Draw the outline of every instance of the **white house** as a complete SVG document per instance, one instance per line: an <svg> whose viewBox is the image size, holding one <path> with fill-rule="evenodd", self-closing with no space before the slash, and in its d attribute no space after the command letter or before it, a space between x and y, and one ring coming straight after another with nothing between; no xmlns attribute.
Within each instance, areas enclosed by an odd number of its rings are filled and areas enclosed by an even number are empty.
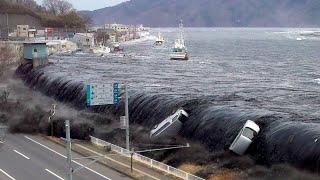
<svg viewBox="0 0 320 180"><path fill-rule="evenodd" d="M26 37L24 38L28 37L29 29L29 25L17 25L17 37Z"/></svg>
<svg viewBox="0 0 320 180"><path fill-rule="evenodd" d="M90 48L94 47L94 34L92 33L76 33L72 39L71 41L77 44L79 46L77 47L84 48Z"/></svg>

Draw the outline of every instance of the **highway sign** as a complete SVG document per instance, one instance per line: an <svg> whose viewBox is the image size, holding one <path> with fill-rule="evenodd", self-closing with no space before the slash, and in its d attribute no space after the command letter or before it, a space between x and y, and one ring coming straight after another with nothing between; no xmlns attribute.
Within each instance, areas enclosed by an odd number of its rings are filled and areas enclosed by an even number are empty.
<svg viewBox="0 0 320 180"><path fill-rule="evenodd" d="M109 84L102 84L95 83L91 84L88 84L86 87L87 101L87 105L89 106L102 105L113 104L117 104L120 102L121 84L117 83Z"/></svg>

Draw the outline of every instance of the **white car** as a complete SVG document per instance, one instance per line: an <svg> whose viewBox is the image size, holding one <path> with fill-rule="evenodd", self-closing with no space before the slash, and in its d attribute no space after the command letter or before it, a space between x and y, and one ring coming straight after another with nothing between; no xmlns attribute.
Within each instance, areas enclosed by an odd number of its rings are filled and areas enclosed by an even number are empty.
<svg viewBox="0 0 320 180"><path fill-rule="evenodd" d="M229 148L229 150L230 150L239 155L243 155L250 145L255 137L257 136L260 130L259 126L254 122L250 120L248 120L243 127L233 142Z"/></svg>
<svg viewBox="0 0 320 180"><path fill-rule="evenodd" d="M160 123L154 126L150 133L150 138L153 139L161 137L168 137L177 135L181 128L184 120L184 118L186 118L189 116L187 112L182 109L179 109L172 115L168 117Z"/></svg>

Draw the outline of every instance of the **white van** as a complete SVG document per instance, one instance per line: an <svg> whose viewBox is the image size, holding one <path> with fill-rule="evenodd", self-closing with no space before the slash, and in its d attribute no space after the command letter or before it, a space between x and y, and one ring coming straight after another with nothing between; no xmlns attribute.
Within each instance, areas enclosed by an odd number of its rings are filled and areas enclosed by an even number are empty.
<svg viewBox="0 0 320 180"><path fill-rule="evenodd" d="M189 116L187 112L182 109L179 109L172 115L168 117L160 123L154 126L150 133L150 138L153 139L161 137L168 137L177 135L181 128L184 120L184 118L186 118Z"/></svg>
<svg viewBox="0 0 320 180"><path fill-rule="evenodd" d="M260 130L259 126L254 122L250 120L248 120L243 127L233 142L229 148L229 150L230 150L239 155L243 155L250 145L255 137L257 136Z"/></svg>

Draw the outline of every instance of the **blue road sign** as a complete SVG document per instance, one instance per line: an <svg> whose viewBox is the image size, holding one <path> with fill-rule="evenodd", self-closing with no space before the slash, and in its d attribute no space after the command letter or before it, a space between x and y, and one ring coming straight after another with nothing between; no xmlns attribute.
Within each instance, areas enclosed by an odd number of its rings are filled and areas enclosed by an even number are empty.
<svg viewBox="0 0 320 180"><path fill-rule="evenodd" d="M89 84L86 86L87 104L88 106L101 105L114 104L118 104L120 101L121 89L121 85L118 83L115 83L111 84Z"/></svg>

